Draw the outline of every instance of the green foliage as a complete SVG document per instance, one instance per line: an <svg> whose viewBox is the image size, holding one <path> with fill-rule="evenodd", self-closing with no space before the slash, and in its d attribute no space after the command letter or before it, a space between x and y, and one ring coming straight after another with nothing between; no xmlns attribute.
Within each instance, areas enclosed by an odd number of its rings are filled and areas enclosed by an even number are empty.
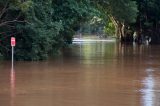
<svg viewBox="0 0 160 106"><path fill-rule="evenodd" d="M122 21L127 23L134 22L136 21L137 13L138 11L136 2L132 0L103 0L99 1L95 1L95 3L100 11L105 14L107 15L104 15L105 17L110 16L114 17L117 20L121 22L122 22Z"/></svg>
<svg viewBox="0 0 160 106"><path fill-rule="evenodd" d="M134 28L138 31L142 33L144 34L142 35L149 36L152 38L151 43L160 43L159 29L160 27L159 28L160 24L159 22L160 20L160 12L159 7L160 9L160 4L159 0L136 0L137 2L139 11L136 23L135 24Z"/></svg>
<svg viewBox="0 0 160 106"><path fill-rule="evenodd" d="M4 2L0 2L1 7L3 7L0 11L2 11L6 4L9 9L9 11L7 10L1 19L1 20L5 19L5 23L0 23L0 32L5 32L5 34L4 35L0 37L1 41L1 45L5 46L4 47L0 47L0 51L3 56L7 59L9 59L11 51L10 50L10 36L15 36L17 41L16 49L15 52L15 56L16 60L41 60L46 59L49 55L51 53L57 53L65 44L70 43L71 43L73 34L79 28L80 24L90 19L92 11L92 7L89 0L60 0L62 1L56 0L28 0L24 1L18 0L12 0L14 1ZM3 38L4 36L5 40Z"/></svg>
<svg viewBox="0 0 160 106"><path fill-rule="evenodd" d="M133 26L140 31L144 32L147 34L158 35L160 23L160 2L157 0L0 0L0 35L1 33L0 40L0 54L9 60L11 51L10 50L10 37L15 36L17 40L16 52L15 56L17 60L39 60L46 59L50 53L55 53L59 51L64 45L72 43L72 38L75 32L79 30L80 26L88 24L88 30L94 30L98 31L98 27L102 27L106 24L105 30L107 33L112 35L115 31L123 32L124 35L126 31L123 31L128 27ZM102 21L95 21L93 17L98 17L98 19L102 19ZM156 39L160 39L160 37L152 37ZM126 25L127 27L121 27Z"/></svg>
<svg viewBox="0 0 160 106"><path fill-rule="evenodd" d="M132 0L117 0L119 1L115 0L103 0L99 1L96 1L95 4L97 4L97 8L103 13L106 15L102 15L104 20L107 16L108 20L106 25L106 30L104 30L109 32L107 33L111 33L115 32L114 36L115 34L117 37L118 38L122 38L122 36L125 36L125 26L130 26L130 24L136 22L137 14L138 11L136 2ZM113 26L114 24L114 28L109 24L111 24L111 21Z"/></svg>
<svg viewBox="0 0 160 106"><path fill-rule="evenodd" d="M65 42L71 43L72 37L76 30L77 31L80 27L80 25L87 21L91 18L92 15L93 17L92 13L94 13L94 9L91 5L89 1L89 0L64 0L60 1L56 1L55 5L54 3L55 13L55 17L52 17L56 20L61 20L63 27L64 27L60 34L63 36Z"/></svg>
<svg viewBox="0 0 160 106"><path fill-rule="evenodd" d="M104 20L96 16L94 16L91 20L86 22L81 25L80 33L81 32L83 34L91 34L96 35L94 34L98 35L96 34L102 34L105 32L103 30L106 23Z"/></svg>
<svg viewBox="0 0 160 106"><path fill-rule="evenodd" d="M120 0L116 1L114 0L110 0L110 5L111 3L110 10L111 11L109 11L113 17L114 17L121 22L130 23L132 23L136 21L137 13L138 11L136 2L131 0Z"/></svg>
<svg viewBox="0 0 160 106"><path fill-rule="evenodd" d="M20 33L24 36L15 36L17 37L17 41L21 41L19 40L22 39L21 42L17 42L20 44L18 45L17 43L16 51L17 49L16 59L19 60L23 59L26 60L42 60L47 58L50 51L51 52L54 48L54 50L58 50L61 46L63 42L62 38L59 34L63 27L62 28L62 23L54 20L51 18L54 16L53 11L54 11L51 4L47 3L47 1L42 1L34 0L32 8L26 13L26 18L25 18L28 22L27 24L18 26L22 33ZM21 50L24 50L24 52L21 52ZM58 46L55 46L56 45Z"/></svg>
<svg viewBox="0 0 160 106"><path fill-rule="evenodd" d="M110 20L105 27L105 29L104 30L107 35L112 36L115 34L115 28L112 22Z"/></svg>

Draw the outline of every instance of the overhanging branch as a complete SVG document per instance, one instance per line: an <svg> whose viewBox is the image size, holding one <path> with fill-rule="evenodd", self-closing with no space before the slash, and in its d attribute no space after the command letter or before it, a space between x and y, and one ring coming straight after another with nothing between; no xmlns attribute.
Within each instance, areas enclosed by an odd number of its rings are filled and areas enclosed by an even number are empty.
<svg viewBox="0 0 160 106"><path fill-rule="evenodd" d="M7 24L16 22L21 23L25 23L26 21L13 20L11 21L7 21L0 23L0 27L7 25Z"/></svg>
<svg viewBox="0 0 160 106"><path fill-rule="evenodd" d="M9 0L7 0L7 1L4 7L1 12L0 16L0 20L4 14L8 9L7 6L8 8Z"/></svg>

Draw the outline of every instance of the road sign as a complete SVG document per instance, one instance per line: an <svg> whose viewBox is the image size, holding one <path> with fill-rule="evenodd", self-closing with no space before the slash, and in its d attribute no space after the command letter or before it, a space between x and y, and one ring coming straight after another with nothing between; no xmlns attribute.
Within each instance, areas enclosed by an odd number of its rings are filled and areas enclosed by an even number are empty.
<svg viewBox="0 0 160 106"><path fill-rule="evenodd" d="M16 44L16 40L15 37L11 37L11 45L13 48Z"/></svg>
<svg viewBox="0 0 160 106"><path fill-rule="evenodd" d="M11 41L12 51L12 67L13 69L14 61L14 48L16 44L16 40L15 37L11 37Z"/></svg>

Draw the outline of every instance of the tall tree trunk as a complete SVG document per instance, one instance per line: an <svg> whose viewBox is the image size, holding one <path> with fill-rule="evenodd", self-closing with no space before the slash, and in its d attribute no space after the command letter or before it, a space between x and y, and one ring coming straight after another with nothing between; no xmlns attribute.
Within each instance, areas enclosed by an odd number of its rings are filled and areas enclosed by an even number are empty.
<svg viewBox="0 0 160 106"><path fill-rule="evenodd" d="M115 35L119 40L119 35L118 37L119 33L119 31L118 24L113 26L115 26Z"/></svg>
<svg viewBox="0 0 160 106"><path fill-rule="evenodd" d="M110 16L110 18L113 24L114 24L115 30L115 35L117 38L118 39L122 38L121 37L121 30L119 29L120 27L119 22L112 16Z"/></svg>
<svg viewBox="0 0 160 106"><path fill-rule="evenodd" d="M118 29L119 33L118 31L119 38L121 41L123 37L122 34L122 25L119 21L118 24Z"/></svg>
<svg viewBox="0 0 160 106"><path fill-rule="evenodd" d="M123 21L121 30L122 32L122 37L123 37L127 36L125 34L125 25Z"/></svg>

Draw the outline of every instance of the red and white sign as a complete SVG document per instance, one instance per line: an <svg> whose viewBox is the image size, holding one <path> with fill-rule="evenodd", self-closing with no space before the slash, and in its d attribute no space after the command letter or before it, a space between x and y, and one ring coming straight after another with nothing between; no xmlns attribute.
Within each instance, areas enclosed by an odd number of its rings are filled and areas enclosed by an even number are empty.
<svg viewBox="0 0 160 106"><path fill-rule="evenodd" d="M16 41L15 37L11 37L11 46L15 46L16 45Z"/></svg>

